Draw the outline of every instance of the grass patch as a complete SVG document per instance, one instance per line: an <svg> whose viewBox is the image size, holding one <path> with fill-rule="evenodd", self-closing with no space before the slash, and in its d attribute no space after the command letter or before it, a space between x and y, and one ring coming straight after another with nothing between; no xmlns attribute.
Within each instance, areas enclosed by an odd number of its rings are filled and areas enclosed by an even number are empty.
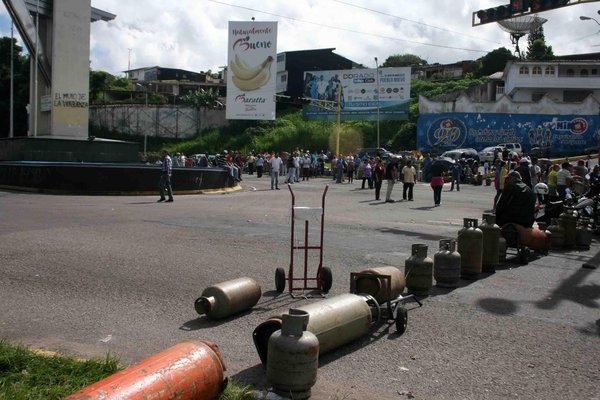
<svg viewBox="0 0 600 400"><path fill-rule="evenodd" d="M89 360L83 361L68 357L55 355L49 356L37 354L23 346L10 344L4 341L0 341L0 400L59 400L80 390L123 369L119 364L118 359L108 354L104 360ZM219 400L251 400L256 398L254 389L248 386L242 386L234 382L230 381L228 386L219 397Z"/></svg>
<svg viewBox="0 0 600 400"><path fill-rule="evenodd" d="M59 356L49 357L35 354L23 346L14 346L0 340L0 399L12 400L61 399L120 370L118 360L109 355L102 361L80 361L70 358Z"/></svg>

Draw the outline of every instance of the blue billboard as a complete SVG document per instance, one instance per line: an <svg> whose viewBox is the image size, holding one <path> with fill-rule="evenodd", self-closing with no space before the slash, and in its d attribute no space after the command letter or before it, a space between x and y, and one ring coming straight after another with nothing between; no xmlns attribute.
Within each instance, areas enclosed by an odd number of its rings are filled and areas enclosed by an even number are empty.
<svg viewBox="0 0 600 400"><path fill-rule="evenodd" d="M420 151L433 151L437 152L457 148L473 148L479 151L486 147L504 143L520 143L525 152L535 149L546 157L557 156L579 155L591 149L598 147L600 132L600 115L551 115L529 114L475 113L440 113L438 114L420 114L417 126L417 146Z"/></svg>
<svg viewBox="0 0 600 400"><path fill-rule="evenodd" d="M303 109L303 119L309 121L337 121L338 110L342 121L359 120L365 121L390 120L408 120L410 97L410 67L394 67L392 68L339 70L325 71L305 71L304 78L303 99L311 101Z"/></svg>

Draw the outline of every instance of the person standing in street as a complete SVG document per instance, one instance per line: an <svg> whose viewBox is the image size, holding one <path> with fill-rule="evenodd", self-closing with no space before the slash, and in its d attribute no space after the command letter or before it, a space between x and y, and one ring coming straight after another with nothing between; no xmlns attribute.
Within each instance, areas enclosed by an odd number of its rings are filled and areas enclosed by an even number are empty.
<svg viewBox="0 0 600 400"><path fill-rule="evenodd" d="M433 189L434 205L436 207L440 206L441 202L441 195L444 183L443 173L444 169L441 163L436 163L434 162L430 164L429 170L429 174L431 178L430 183L431 188Z"/></svg>
<svg viewBox="0 0 600 400"><path fill-rule="evenodd" d="M372 173L372 169L369 158L362 161L362 184L361 189L365 189L365 183L367 180L368 184L368 189L373 189Z"/></svg>
<svg viewBox="0 0 600 400"><path fill-rule="evenodd" d="M402 168L403 184L403 200L407 200L407 196L409 201L413 201L413 189L416 182L416 170L412 165L412 161L408 160L406 165Z"/></svg>
<svg viewBox="0 0 600 400"><path fill-rule="evenodd" d="M395 202L391 197L392 192L394 185L399 173L398 168L398 162L396 157L391 157L390 161L386 167L385 174L385 179L387 180L386 201L388 203L393 203Z"/></svg>
<svg viewBox="0 0 600 400"><path fill-rule="evenodd" d="M278 153L274 153L269 162L270 163L271 179L271 190L280 190L278 186L278 179L282 164L283 163L281 158L279 157Z"/></svg>
<svg viewBox="0 0 600 400"><path fill-rule="evenodd" d="M454 164L452 165L451 172L451 187L450 191L453 191L455 182L456 182L456 188L458 192L459 190L460 179L461 173L461 167L458 161L454 161Z"/></svg>
<svg viewBox="0 0 600 400"><path fill-rule="evenodd" d="M257 177L260 178L262 177L263 173L263 166L265 161L262 154L259 154L256 159L255 166L256 164Z"/></svg>
<svg viewBox="0 0 600 400"><path fill-rule="evenodd" d="M373 168L372 173L375 189L375 199L380 201L380 194L382 183L385 173L385 167L379 157L377 157L375 162L375 166Z"/></svg>
<svg viewBox="0 0 600 400"><path fill-rule="evenodd" d="M162 150L162 158L163 156L161 171L161 176L159 180L159 186L160 198L157 202L162 202L164 201L169 202L173 202L173 196L171 183L172 167L172 160L167 150ZM165 196L165 187L167 190L168 200L166 200Z"/></svg>

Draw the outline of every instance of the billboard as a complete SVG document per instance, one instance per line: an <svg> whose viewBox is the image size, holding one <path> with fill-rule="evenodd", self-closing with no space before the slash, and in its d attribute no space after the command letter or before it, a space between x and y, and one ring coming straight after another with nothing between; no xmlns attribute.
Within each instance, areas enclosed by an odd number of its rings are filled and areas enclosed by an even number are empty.
<svg viewBox="0 0 600 400"><path fill-rule="evenodd" d="M477 150L498 144L516 142L520 143L525 152L530 152L532 149L546 157L557 156L580 155L598 146L600 134L600 115L551 115L529 114L475 113L441 113L439 114L422 114L419 118L417 126L417 146L420 151L434 151L439 152L456 148L473 148Z"/></svg>
<svg viewBox="0 0 600 400"><path fill-rule="evenodd" d="M277 22L241 22L229 21L227 89L226 119L265 120L275 120L275 115L276 60Z"/></svg>
<svg viewBox="0 0 600 400"><path fill-rule="evenodd" d="M303 119L310 121L337 121L338 105L341 120L356 120L377 121L379 107L379 120L403 120L408 118L409 112L411 71L409 66L398 68L360 69L321 71L304 71L303 98L319 100L303 106ZM376 78L379 71L379 79Z"/></svg>

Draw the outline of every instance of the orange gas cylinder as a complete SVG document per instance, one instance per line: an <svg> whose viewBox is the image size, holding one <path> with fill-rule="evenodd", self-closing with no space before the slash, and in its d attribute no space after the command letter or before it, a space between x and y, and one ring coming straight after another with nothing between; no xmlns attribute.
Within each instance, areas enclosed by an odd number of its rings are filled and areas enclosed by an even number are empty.
<svg viewBox="0 0 600 400"><path fill-rule="evenodd" d="M518 234L518 239L520 244L529 247L530 249L545 253L547 253L550 248L550 237L546 233L546 232L536 228L527 228L517 224L510 224L515 227Z"/></svg>
<svg viewBox="0 0 600 400"><path fill-rule="evenodd" d="M144 400L148 399L159 400L175 399L184 400L215 399L224 388L227 382L224 377L225 365L217 345L209 341L191 340L176 345L144 360L139 363L106 378L66 398L66 400L115 400L119 399L138 400Z"/></svg>

